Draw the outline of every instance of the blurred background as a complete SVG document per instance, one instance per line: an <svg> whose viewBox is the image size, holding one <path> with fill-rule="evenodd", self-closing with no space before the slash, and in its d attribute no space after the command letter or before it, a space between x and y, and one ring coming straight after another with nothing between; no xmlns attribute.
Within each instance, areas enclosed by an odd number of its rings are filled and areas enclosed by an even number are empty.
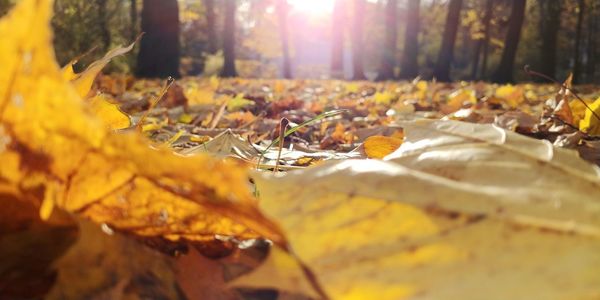
<svg viewBox="0 0 600 300"><path fill-rule="evenodd" d="M211 76L259 78L322 78L386 80L422 78L427 79L435 78L439 81L480 80L499 82L532 81L522 69L525 65L561 81L572 71L575 83L595 83L598 79L598 61L599 3L595 0L55 0L55 15L54 19L56 56L63 65L80 55L88 53L75 67L80 69L112 48L132 42L142 32L146 32L135 51L110 65L108 72L131 73L141 77L194 76ZM0 14L5 14L17 0L0 0Z"/></svg>

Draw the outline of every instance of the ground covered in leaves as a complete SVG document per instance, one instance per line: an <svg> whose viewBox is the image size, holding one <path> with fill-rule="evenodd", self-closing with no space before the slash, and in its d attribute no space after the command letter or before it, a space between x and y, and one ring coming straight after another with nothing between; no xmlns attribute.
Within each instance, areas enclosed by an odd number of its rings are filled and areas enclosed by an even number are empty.
<svg viewBox="0 0 600 300"><path fill-rule="evenodd" d="M437 83L418 79L412 82L349 82L329 80L260 80L201 78L185 78L174 83L144 121L143 131L152 140L159 143L167 143L177 151L188 154L206 150L234 155L256 164L260 153L278 137L281 119L289 120L287 129L309 122L285 138L282 162L284 166L301 167L328 159L351 157L364 157L365 153L359 146L370 136L387 136L402 139L402 122L424 119L455 120L480 124L490 124L534 138L548 141L558 146L579 150L583 157L595 163L599 163L598 146L598 121L590 109L597 109L598 103L593 104L600 94L597 86L580 86L572 88L568 79L564 84L533 84L501 85L478 82ZM137 122L141 115L147 114L150 105L157 100L166 83L159 80L137 80L128 76L103 76L97 81L96 92L100 93L109 101L117 104ZM274 164L276 150L266 160ZM206 144L218 136L217 140Z"/></svg>
<svg viewBox="0 0 600 300"><path fill-rule="evenodd" d="M112 57L125 54L132 46L115 49L77 75L69 65L61 68L55 64L50 27L52 0L22 0L12 13L0 22L0 34L6 41L0 47L0 162L0 299L504 299L598 299L600 295L600 170L597 166L600 154L600 103L595 86L571 87L568 78L564 84L495 85L483 83L389 82L281 81L205 78L173 80L137 80L127 76L96 76Z"/></svg>

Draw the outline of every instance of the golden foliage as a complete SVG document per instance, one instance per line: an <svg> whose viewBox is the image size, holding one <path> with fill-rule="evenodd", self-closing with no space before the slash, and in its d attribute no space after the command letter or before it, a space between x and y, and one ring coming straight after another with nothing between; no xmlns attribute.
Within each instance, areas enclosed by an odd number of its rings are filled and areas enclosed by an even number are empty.
<svg viewBox="0 0 600 300"><path fill-rule="evenodd" d="M399 148L402 143L402 139L397 138L393 137L379 136L371 136L366 139L363 145L368 158L374 158L381 159L390 154Z"/></svg>
<svg viewBox="0 0 600 300"><path fill-rule="evenodd" d="M4 165L0 171L0 190L16 198L34 203L41 208L40 213L43 218L48 218L55 207L85 216L99 223L107 223L114 227L144 236L161 236L175 240L181 238L193 240L211 239L216 234L247 238L263 236L282 241L276 226L266 220L256 208L248 187L246 168L202 154L191 157L181 157L166 149L151 149L138 133L113 134L106 123L92 113L93 108L81 100L77 92L65 79L55 62L49 23L52 4L50 0L24 0L19 3L12 13L0 22L0 32L5 41L0 47L0 62L4 66L0 72L0 81L6 83L0 86L0 138L3 142L0 148L0 159Z"/></svg>
<svg viewBox="0 0 600 300"><path fill-rule="evenodd" d="M585 113L584 118L580 121L579 126L581 130L591 135L597 136L600 135L600 120L596 117L600 115L600 98L588 106L591 109L586 109Z"/></svg>

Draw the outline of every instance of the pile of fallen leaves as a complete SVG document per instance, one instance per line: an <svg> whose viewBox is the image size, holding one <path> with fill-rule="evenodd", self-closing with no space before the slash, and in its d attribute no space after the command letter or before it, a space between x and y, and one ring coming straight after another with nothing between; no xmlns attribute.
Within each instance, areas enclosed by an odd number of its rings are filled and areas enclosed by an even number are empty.
<svg viewBox="0 0 600 300"><path fill-rule="evenodd" d="M0 62L0 221L0 299L599 299L600 291L600 170L596 165L599 156L600 106L594 87L579 87L576 95L568 80L561 86L531 84L498 86L482 83L389 82L287 81L228 80L188 78L176 81L143 81L121 76L96 76L112 57L126 53L132 46L116 49L77 75L69 65L61 69L55 64L50 23L52 0L23 0L0 24Z"/></svg>

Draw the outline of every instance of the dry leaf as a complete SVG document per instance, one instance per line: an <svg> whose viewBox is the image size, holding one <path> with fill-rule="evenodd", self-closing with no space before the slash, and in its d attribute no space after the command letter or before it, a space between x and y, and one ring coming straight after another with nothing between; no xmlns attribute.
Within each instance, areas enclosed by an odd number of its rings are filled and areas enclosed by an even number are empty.
<svg viewBox="0 0 600 300"><path fill-rule="evenodd" d="M600 135L600 121L597 116L600 116L600 98L596 100L596 101L589 105L589 109L586 109L584 118L580 121L579 125L579 129L591 135L597 136Z"/></svg>
<svg viewBox="0 0 600 300"><path fill-rule="evenodd" d="M76 75L76 77L71 80L80 97L86 97L90 91L90 90L95 79L98 74L112 59L118 56L123 55L130 51L135 46L136 40L133 43L126 47L118 47L110 51L101 59L94 62L87 67L86 70Z"/></svg>
<svg viewBox="0 0 600 300"><path fill-rule="evenodd" d="M261 208L280 223L298 260L314 274L313 286L304 293L318 293L317 285L332 299L593 299L600 296L600 209L597 196L600 184L598 169L578 158L574 152L554 148L548 143L520 136L493 126L439 121L405 125L406 140L397 152L387 157L390 161L368 161L352 160L328 163L284 176L260 175L255 177L261 197ZM271 286L276 277L261 273L272 266L262 266L257 272ZM237 282L255 285L262 279L250 276ZM292 272L284 281L296 275L291 271L279 269L279 275ZM307 288L297 284L295 290Z"/></svg>
<svg viewBox="0 0 600 300"><path fill-rule="evenodd" d="M65 81L54 59L49 22L51 15L52 0L22 0L0 24L0 32L6 41L0 48L0 60L3 67L0 71L0 81L10 83L0 86L0 94L8 95L0 100L0 138L3 142L0 152L3 167L0 173L0 189L12 197L35 203L44 219L49 217L54 206L89 218L98 223L106 223L117 229L128 231L143 236L162 236L174 240L182 238L193 240L212 239L215 234L250 238L262 236L281 242L283 238L279 234L276 226L264 218L256 208L247 181L246 168L208 156L181 157L166 149L149 149L143 137L133 132L121 135L113 134L101 120L88 111L87 107L70 84Z"/></svg>
<svg viewBox="0 0 600 300"><path fill-rule="evenodd" d="M403 140L398 138L382 136L372 136L367 138L363 144L365 152L368 158L374 158L381 159L390 154L400 147Z"/></svg>

